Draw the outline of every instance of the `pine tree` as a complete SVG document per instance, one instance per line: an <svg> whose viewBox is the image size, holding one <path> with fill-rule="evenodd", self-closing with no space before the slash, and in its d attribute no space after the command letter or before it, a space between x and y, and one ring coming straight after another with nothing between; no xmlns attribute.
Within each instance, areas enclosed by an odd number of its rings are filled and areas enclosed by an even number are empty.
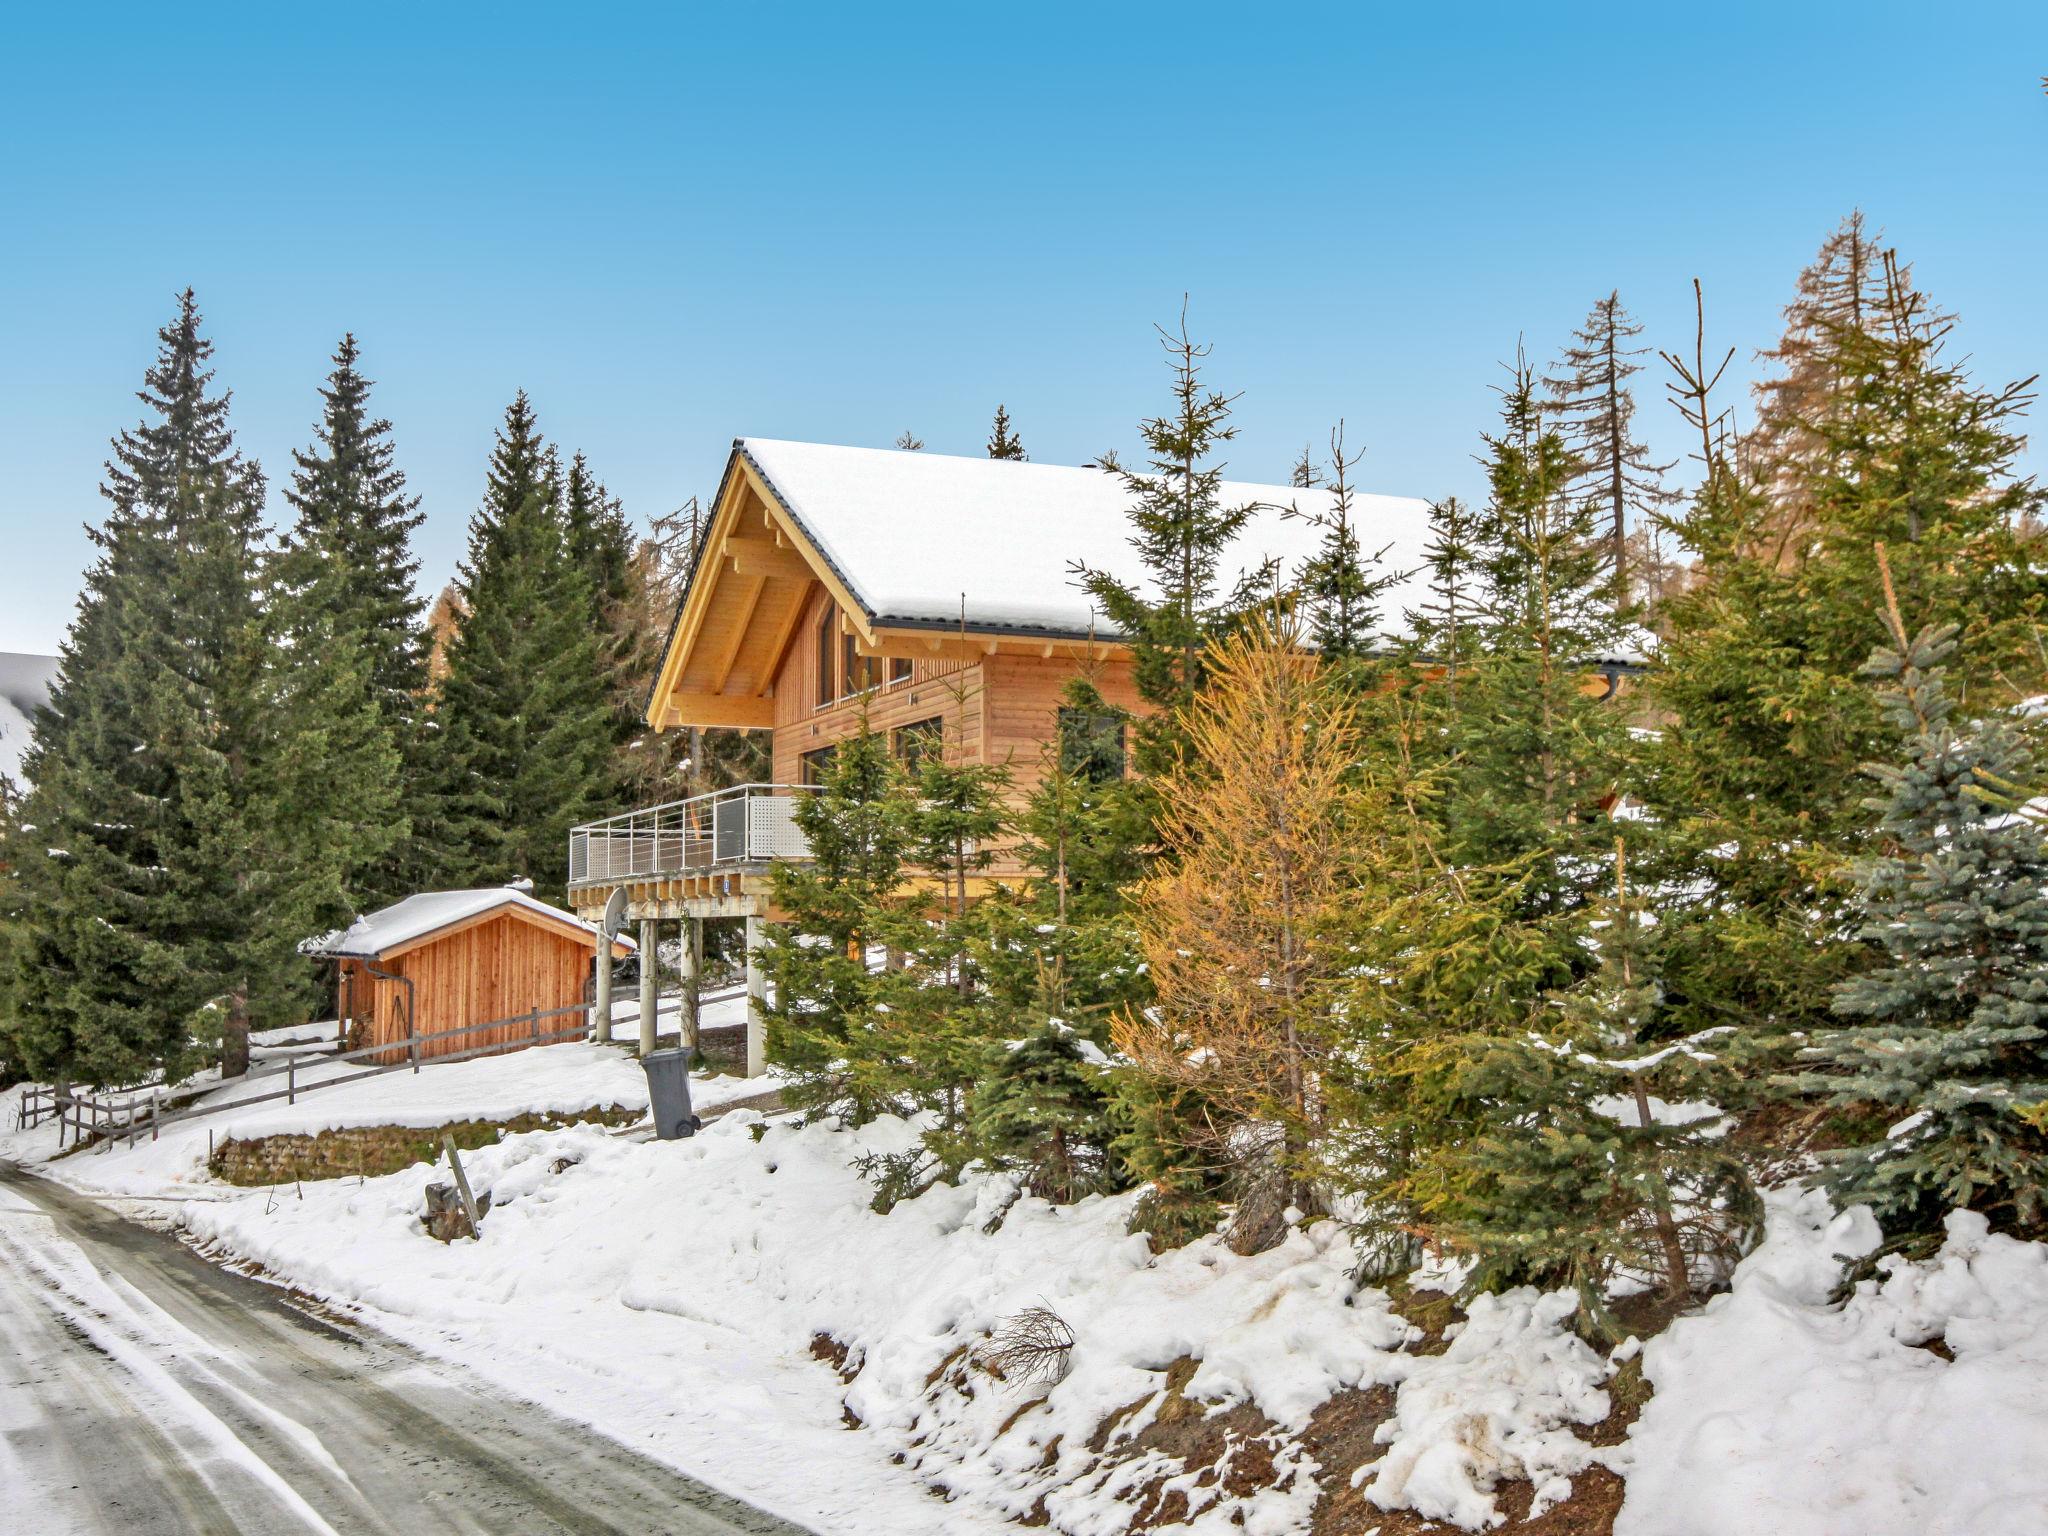
<svg viewBox="0 0 2048 1536"><path fill-rule="evenodd" d="M976 963L980 915L975 912L969 883L990 869L1009 820L1003 803L1009 775L1000 767L963 761L958 750L925 752L899 779L905 863L936 888L920 898L884 893L868 917L868 927L892 952L896 963L872 984L884 1021L874 1032L889 1048L873 1057L872 1091L891 1102L934 1115L918 1156L874 1159L866 1170L884 1186L884 1206L937 1178L954 1177L972 1154L966 1123L969 1101L996 1040L985 985Z"/></svg>
<svg viewBox="0 0 2048 1536"><path fill-rule="evenodd" d="M1419 661L1441 667L1454 688L1461 665L1472 651L1478 627L1480 597L1475 519L1455 496L1430 504L1430 539L1423 551L1428 570L1427 599L1403 616Z"/></svg>
<svg viewBox="0 0 2048 1536"><path fill-rule="evenodd" d="M1539 414L1530 370L1518 360L1503 398L1503 430L1487 438L1490 497L1473 521L1472 546L1483 585L1483 606L1473 636L1473 656L1460 670L1449 744L1460 764L1444 803L1454 861L1502 867L1531 856L1541 864L1527 890L1549 911L1583 904L1587 852L1598 845L1598 812L1617 786L1627 739L1625 716L1585 685L1620 644L1593 507L1569 494L1579 467L1556 429Z"/></svg>
<svg viewBox="0 0 2048 1536"><path fill-rule="evenodd" d="M448 651L448 672L438 691L433 751L437 791L445 819L439 879L446 884L497 883L525 877L544 895L561 895L569 827L611 807L618 794L614 702L591 618L595 606L589 577L572 556L548 449L523 391L509 407L492 456L484 500L471 522L469 548L457 585L464 616Z"/></svg>
<svg viewBox="0 0 2048 1536"><path fill-rule="evenodd" d="M925 447L925 441L907 429L898 435L893 445L898 450L911 452L922 451Z"/></svg>
<svg viewBox="0 0 2048 1536"><path fill-rule="evenodd" d="M1306 561L1297 579L1296 591L1308 614L1310 637L1326 657L1355 662L1367 655L1379 639L1377 599L1397 578L1379 565L1383 550L1367 555L1359 540L1350 475L1358 456L1346 454L1341 421L1331 433L1330 499L1327 508L1308 513L1291 508L1288 515L1302 517L1322 532L1317 552Z"/></svg>
<svg viewBox="0 0 2048 1536"><path fill-rule="evenodd" d="M2048 1229L2048 1130L2020 1111L2048 1099L2048 853L2039 824L2020 807L2033 762L2016 729L2003 717L1959 722L1945 664L1958 653L1955 625L1931 626L1908 638L1894 598L1890 613L1895 647L1875 652L1868 671L1886 682L1885 704L1908 749L1903 763L1870 766L1885 791L1868 803L1879 815L1879 850L1857 864L1863 939L1882 954L1882 962L1834 989L1833 1012L1851 1022L1827 1031L1803 1056L1816 1067L1791 1083L1841 1106L1884 1116L1884 1135L1830 1158L1825 1181L1838 1204L1868 1203L1892 1236L1936 1236L1949 1209L1968 1206L2029 1235Z"/></svg>
<svg viewBox="0 0 2048 1536"><path fill-rule="evenodd" d="M329 888L315 903L321 927L331 927L404 894L419 863L410 818L424 786L420 721L427 680L423 606L412 587L418 568L409 540L423 519L395 461L389 422L372 417L355 337L344 335L321 393L323 408L312 446L294 453L294 474L284 496L297 515L278 566L277 624L284 645L282 713L294 783L285 799L297 820L293 842Z"/></svg>
<svg viewBox="0 0 2048 1536"><path fill-rule="evenodd" d="M995 413L991 434L987 444L987 456L992 459L1018 461L1027 461L1029 456L1024 448L1020 438L1013 432L1005 405L999 404Z"/></svg>
<svg viewBox="0 0 2048 1536"><path fill-rule="evenodd" d="M1771 516L1755 530L1751 555L1773 561L1795 556L1810 527L1815 510L1811 488L1829 473L1834 454L1829 438L1847 412L1843 347L1876 331L1885 308L1882 234L1871 235L1860 210L1855 210L1824 240L1814 260L1799 274L1794 300L1785 308L1785 330L1779 342L1757 356L1777 370L1754 386L1757 423L1741 440L1742 464L1765 490Z"/></svg>
<svg viewBox="0 0 2048 1536"><path fill-rule="evenodd" d="M1202 689L1204 648L1253 602L1270 595L1273 573L1270 565L1249 573L1226 591L1221 588L1224 554L1256 508L1221 506L1222 466L1209 461L1216 450L1236 436L1228 422L1233 398L1203 387L1200 368L1211 350L1190 340L1183 315L1177 332L1158 328L1173 377L1174 411L1141 424L1150 473L1111 467L1133 498L1131 543L1150 579L1151 595L1105 571L1078 568L1080 580L1133 650L1137 690L1156 711L1139 726L1138 768L1151 775L1168 769L1181 753L1176 714Z"/></svg>
<svg viewBox="0 0 2048 1536"><path fill-rule="evenodd" d="M1600 968L1574 988L1531 1009L1526 1028L1493 1028L1434 1044L1445 1094L1468 1108L1467 1134L1424 1147L1413 1182L1426 1231L1450 1250L1476 1260L1467 1285L1479 1291L1527 1283L1576 1288L1588 1331L1612 1339L1621 1335L1605 1304L1612 1283L1658 1284L1668 1299L1681 1305L1726 1276L1759 1230L1761 1209L1737 1156L1723 1144L1727 1117L1713 1106L1724 1096L1727 1074L1713 1047L1727 1026L1672 1040L1665 1029L1654 930L1627 883L1624 846L1616 840L1614 888L1584 926L1585 941L1599 949Z"/></svg>
<svg viewBox="0 0 2048 1536"><path fill-rule="evenodd" d="M1125 1175L1116 1148L1116 1101L1109 1084L1109 1061L1095 1040L1067 1020L1068 994L1059 962L1040 959L1038 983L1028 1004L1007 1018L998 1013L996 1029L1013 1022L1017 1036L999 1042L972 1098L969 1141L974 1156L989 1167L1020 1172L1028 1192L1059 1205L1122 1187Z"/></svg>
<svg viewBox="0 0 2048 1536"><path fill-rule="evenodd" d="M1630 522L1647 523L1673 499L1662 481L1673 464L1655 464L1634 434L1635 400L1628 381L1643 368L1638 360L1651 349L1629 345L1642 331L1613 292L1597 302L1560 357L1558 372L1545 381L1550 412L1579 468L1569 494L1598 499L1604 511L1617 606L1627 607L1633 592L1628 543Z"/></svg>
<svg viewBox="0 0 2048 1536"><path fill-rule="evenodd" d="M882 992L893 984L888 975L869 972L866 952L896 935L892 917L904 898L911 844L909 797L885 739L864 727L837 744L816 792L798 797L793 814L811 849L807 863L778 863L773 870L775 902L787 919L771 928L759 956L773 999L767 1013L769 1055L789 1076L785 1102L811 1116L835 1114L855 1124L908 1107L898 1100L901 1055Z"/></svg>
<svg viewBox="0 0 2048 1536"><path fill-rule="evenodd" d="M2029 552L2042 493L2017 471L2017 419L2032 383L1981 387L1944 355L1950 321L1928 319L1900 273L1862 328L1837 337L1831 399L1797 484L1757 479L1721 458L1675 532L1697 560L1694 583L1665 604L1651 700L1666 718L1643 787L1666 831L1674 866L1661 874L1692 894L1668 912L1671 985L1688 1003L1679 1026L1690 1031L1733 1015L1781 1032L1821 1025L1830 989L1857 960L1842 871L1869 832L1856 770L1887 750L1881 709L1859 673L1874 636L1870 595L1882 588L1874 550L1885 544L1902 601L1934 622L1963 626L1950 677L1981 708L2010 697L2048 591ZM1787 542L1788 518L1802 531Z"/></svg>
<svg viewBox="0 0 2048 1536"><path fill-rule="evenodd" d="M978 1072L964 1154L989 1166L1021 1171L1031 1192L1058 1203L1121 1186L1127 1177L1121 1147L1120 1102L1104 1052L1114 1012L1139 1005L1150 995L1123 893L1140 875L1151 828L1144 804L1088 757L1081 740L1055 740L1044 749L1037 783L1016 815L1013 855L1031 873L1021 889L1000 888L984 896L968 914L975 937L975 968L986 997L988 1047ZM1079 718L1096 720L1110 713L1089 678L1071 681L1064 702Z"/></svg>
<svg viewBox="0 0 2048 1536"><path fill-rule="evenodd" d="M1329 939L1350 892L1354 859L1352 774L1360 746L1355 707L1304 648L1297 622L1261 617L1209 649L1210 688L1188 711L1191 762L1163 785L1160 830L1170 861L1139 889L1135 915L1156 1002L1116 1020L1115 1042L1140 1073L1194 1093L1219 1110L1224 1142L1210 1149L1213 1160L1237 1165L1245 1179L1231 1241L1242 1252L1259 1251L1284 1235L1283 1212L1320 1208L1312 1171L1329 1128L1320 1072L1337 1035L1336 982L1346 963Z"/></svg>
<svg viewBox="0 0 2048 1536"><path fill-rule="evenodd" d="M233 450L226 395L209 395L211 347L188 289L144 381L145 422L116 438L104 488L111 511L93 535L99 551L62 653L51 709L39 716L25 769L31 781L10 848L10 905L23 934L10 983L9 1058L35 1076L105 1085L133 1081L155 1069L180 1077L225 1035L228 1071L245 1062L247 1027L276 996L278 922L265 916L274 845L265 841L269 642L261 611L260 472Z"/></svg>

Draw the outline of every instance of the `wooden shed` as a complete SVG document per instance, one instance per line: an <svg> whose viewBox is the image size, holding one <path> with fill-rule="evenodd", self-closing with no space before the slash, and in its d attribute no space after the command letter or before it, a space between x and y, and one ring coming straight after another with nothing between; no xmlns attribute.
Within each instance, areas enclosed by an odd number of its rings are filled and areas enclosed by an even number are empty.
<svg viewBox="0 0 2048 1536"><path fill-rule="evenodd" d="M352 1046L392 1046L394 1058L420 1036L421 1057L515 1048L582 1029L586 1021L576 1010L586 1004L600 935L591 925L512 886L416 894L306 945L306 953L337 961L337 1011ZM613 959L632 953L631 943L620 938L612 943Z"/></svg>

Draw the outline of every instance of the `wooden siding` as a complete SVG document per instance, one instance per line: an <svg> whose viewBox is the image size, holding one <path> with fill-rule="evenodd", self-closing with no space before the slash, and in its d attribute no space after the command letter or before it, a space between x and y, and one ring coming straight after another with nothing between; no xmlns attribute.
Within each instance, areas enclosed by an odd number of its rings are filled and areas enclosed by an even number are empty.
<svg viewBox="0 0 2048 1536"><path fill-rule="evenodd" d="M776 721L772 745L772 776L777 783L801 783L803 756L854 736L864 715L871 729L886 733L936 717L942 721L947 761L988 763L1009 769L1012 800L1020 804L1036 787L1048 749L1056 739L1063 691L1070 680L1087 669L1108 702L1136 712L1141 709L1130 661L1118 658L1089 663L1070 657L1045 657L1000 653L969 661L949 656L914 656L911 678L882 684L854 697L817 705L819 623L830 599L821 591L814 593L775 684ZM1016 860L1000 857L990 873L1003 878L1022 873Z"/></svg>
<svg viewBox="0 0 2048 1536"><path fill-rule="evenodd" d="M820 588L814 590L774 684L775 724L773 728L771 776L776 783L799 782L803 755L854 736L859 730L864 709L870 727L884 733L937 716L943 720L948 761L982 761L982 665L944 656L913 656L910 678L887 682L889 658L875 660L884 681L865 692L821 706L817 701L820 624L831 598Z"/></svg>
<svg viewBox="0 0 2048 1536"><path fill-rule="evenodd" d="M376 968L410 980L414 1032L423 1035L512 1018L528 1012L583 1003L595 944L503 912L402 952ZM388 1059L400 1059L406 1039L408 988L403 981L370 976L363 960L341 962L341 1005L361 1046L394 1046ZM526 1021L517 1021L427 1044L423 1057L495 1045L516 1046L530 1035ZM571 1015L541 1021L542 1034L574 1024Z"/></svg>

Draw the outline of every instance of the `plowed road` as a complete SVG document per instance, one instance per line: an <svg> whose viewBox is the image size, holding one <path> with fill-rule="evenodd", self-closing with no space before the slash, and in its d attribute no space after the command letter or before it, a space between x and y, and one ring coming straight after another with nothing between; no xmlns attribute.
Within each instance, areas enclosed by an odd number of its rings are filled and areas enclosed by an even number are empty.
<svg viewBox="0 0 2048 1536"><path fill-rule="evenodd" d="M614 1443L380 1337L326 1322L293 1306L277 1289L210 1264L174 1241L53 1184L0 1164L0 1527L26 1533L117 1533L121 1536L257 1536L261 1533L621 1533L705 1536L803 1532Z"/></svg>

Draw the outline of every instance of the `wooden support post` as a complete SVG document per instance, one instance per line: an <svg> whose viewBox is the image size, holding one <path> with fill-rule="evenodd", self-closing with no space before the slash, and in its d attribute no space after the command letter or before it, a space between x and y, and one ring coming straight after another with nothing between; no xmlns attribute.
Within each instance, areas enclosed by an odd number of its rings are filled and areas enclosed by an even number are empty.
<svg viewBox="0 0 2048 1536"><path fill-rule="evenodd" d="M470 1224L471 1240L480 1241L480 1214L451 1136L444 1136L444 1148L454 1180Z"/></svg>
<svg viewBox="0 0 2048 1536"><path fill-rule="evenodd" d="M657 924L650 918L641 920L639 931L640 980L639 985L639 1054L644 1057L654 1051L657 1020L656 959L655 955Z"/></svg>
<svg viewBox="0 0 2048 1536"><path fill-rule="evenodd" d="M761 968L758 951L762 938L762 922L760 916L749 914L744 921L747 1005L746 1070L749 1077L760 1077L765 1071L765 977Z"/></svg>
<svg viewBox="0 0 2048 1536"><path fill-rule="evenodd" d="M609 1043L613 1037L613 975L614 963L610 937L600 934L596 962L593 1019L595 1039L601 1043Z"/></svg>
<svg viewBox="0 0 2048 1536"><path fill-rule="evenodd" d="M681 970L682 997L680 1026L683 1045L694 1051L699 1043L699 1006L703 920L699 918L685 918L682 923Z"/></svg>

